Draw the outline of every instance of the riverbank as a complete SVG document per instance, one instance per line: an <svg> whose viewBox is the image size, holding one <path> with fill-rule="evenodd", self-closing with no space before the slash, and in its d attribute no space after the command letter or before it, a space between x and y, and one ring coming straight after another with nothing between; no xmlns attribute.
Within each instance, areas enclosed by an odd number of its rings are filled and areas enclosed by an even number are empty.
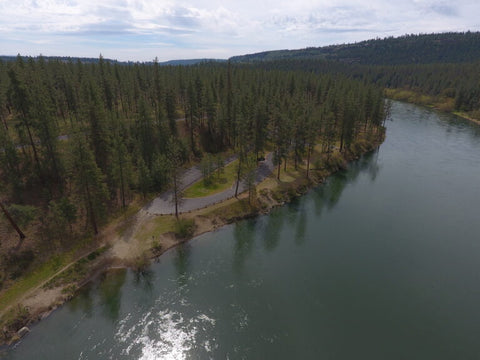
<svg viewBox="0 0 480 360"><path fill-rule="evenodd" d="M459 111L455 111L455 99L447 96L442 96L434 97L410 90L400 89L387 89L385 91L385 96L390 99L394 100L403 101L417 105L429 107L444 112L453 114L462 118L476 123L480 125L480 119L464 112Z"/></svg>
<svg viewBox="0 0 480 360"><path fill-rule="evenodd" d="M317 151L311 162L315 166L310 172L309 180L306 176L305 163L296 170L291 166L287 166L286 170L282 169L280 179L270 176L257 186L256 195L252 200L246 193L234 198L208 207L183 214L181 223L177 223L173 215L154 215L142 210L105 230L99 249L90 252L74 263L68 266L51 278L42 283L26 296L17 300L17 305L2 319L3 343L19 339L22 333L17 333L20 329L42 319L73 296L78 288L108 269L126 267L141 270L146 267L151 259L159 256L170 249L198 235L215 230L222 226L242 219L267 213L273 208L282 205L303 194L312 187L324 181L328 176L345 167L347 163L378 147L384 141L384 133L370 139L363 139L352 146L352 152L342 153L335 152L327 156Z"/></svg>

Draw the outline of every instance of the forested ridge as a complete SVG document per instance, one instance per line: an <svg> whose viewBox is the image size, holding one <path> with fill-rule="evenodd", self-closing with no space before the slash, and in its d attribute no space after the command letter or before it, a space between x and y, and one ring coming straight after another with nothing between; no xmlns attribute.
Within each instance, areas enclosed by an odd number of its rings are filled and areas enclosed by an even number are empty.
<svg viewBox="0 0 480 360"><path fill-rule="evenodd" d="M210 62L224 62L228 61L224 59L202 58L197 59L184 59L172 60L157 62L160 65L165 66L188 65L193 65L201 63ZM46 61L76 62L79 61L84 64L93 63L98 63L100 60L100 58L73 57L63 56L41 56ZM116 63L122 65L132 65L136 63L135 61L121 61L105 58L101 60L105 62ZM0 60L7 62L13 61L17 61L17 56L0 55ZM153 64L154 60L150 62L147 62L147 64ZM25 59L29 59L26 56Z"/></svg>
<svg viewBox="0 0 480 360"><path fill-rule="evenodd" d="M426 105L435 105L443 110L462 112L475 119L480 119L480 32L453 32L449 33L409 35L379 39L373 39L352 44L346 44L296 50L281 50L234 57L232 61L247 63L263 68L272 68L286 70L300 69L317 73L341 74L356 79L366 81L391 90L386 93L399 99L411 101Z"/></svg>
<svg viewBox="0 0 480 360"><path fill-rule="evenodd" d="M207 63L191 66L160 66L156 61L150 64L122 64L105 61L100 57L98 62L87 63L40 58L23 58L19 56L14 62L0 62L0 198L4 215L1 221L2 236L12 237L15 226L20 239L27 234L33 241L34 250L45 249L52 253L74 246L76 241L90 234L96 234L113 215L126 208L133 200L162 192L175 186L181 168L211 154L236 154L239 160L238 178L247 179L258 158L271 151L279 172L281 164L307 162L316 144L326 153L333 151L347 152L369 137L378 137L382 132L386 112L382 91L377 87L341 74L322 74L295 70L287 71L219 63ZM15 277L16 257L2 259L3 271ZM25 261L29 263L35 257L31 254Z"/></svg>
<svg viewBox="0 0 480 360"><path fill-rule="evenodd" d="M275 61L280 60L294 60L311 59L335 61L351 64L376 65L432 64L437 63L463 63L480 61L480 32L448 32L446 33L420 34L413 34L396 37L378 38L355 43L334 45L294 50L277 50L232 57L231 62L249 63Z"/></svg>
<svg viewBox="0 0 480 360"><path fill-rule="evenodd" d="M417 97L428 96L445 111L460 111L480 120L480 61L468 63L457 64L453 63L390 65L365 65L351 64L347 65L340 62L314 59L302 59L300 60L281 60L255 63L254 66L264 69L273 69L285 71L292 71L301 69L305 71L320 74L330 74L334 76L343 76L373 84L386 89L404 90L412 96ZM427 102L423 105L431 105Z"/></svg>

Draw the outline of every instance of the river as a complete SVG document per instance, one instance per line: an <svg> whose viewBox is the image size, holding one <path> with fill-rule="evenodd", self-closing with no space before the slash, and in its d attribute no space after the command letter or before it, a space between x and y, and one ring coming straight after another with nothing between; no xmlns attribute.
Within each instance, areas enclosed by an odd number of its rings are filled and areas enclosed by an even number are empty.
<svg viewBox="0 0 480 360"><path fill-rule="evenodd" d="M412 105L394 102L385 142L376 153L369 154L295 202L252 220L244 221L201 236L165 254L143 274L123 270L106 274L86 288L70 302L33 327L31 332L4 355L6 359L377 359L480 359L480 127L455 117Z"/></svg>

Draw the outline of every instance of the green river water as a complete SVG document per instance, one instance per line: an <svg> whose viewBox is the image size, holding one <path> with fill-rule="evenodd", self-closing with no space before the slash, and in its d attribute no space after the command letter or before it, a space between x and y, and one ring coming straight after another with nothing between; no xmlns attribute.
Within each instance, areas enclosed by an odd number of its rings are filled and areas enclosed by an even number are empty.
<svg viewBox="0 0 480 360"><path fill-rule="evenodd" d="M33 327L28 335L3 355L7 359L355 359L480 359L480 127L463 120L412 105L394 102L385 142L378 151L359 160L298 200L267 215L226 227L199 237L165 254L142 275L129 271L118 271L106 274L79 293L73 300Z"/></svg>

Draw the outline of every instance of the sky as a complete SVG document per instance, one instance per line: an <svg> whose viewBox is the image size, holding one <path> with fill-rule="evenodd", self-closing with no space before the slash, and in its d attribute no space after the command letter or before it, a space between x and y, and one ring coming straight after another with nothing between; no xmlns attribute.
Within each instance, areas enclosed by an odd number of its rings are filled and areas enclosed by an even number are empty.
<svg viewBox="0 0 480 360"><path fill-rule="evenodd" d="M0 55L41 55L47 56L102 57L124 61L151 61L156 57L161 61L176 59L211 58L223 58L268 50L295 49L345 43L399 35L452 31L480 31L480 0L343 0L186 0L182 1L156 0L0 0Z"/></svg>

